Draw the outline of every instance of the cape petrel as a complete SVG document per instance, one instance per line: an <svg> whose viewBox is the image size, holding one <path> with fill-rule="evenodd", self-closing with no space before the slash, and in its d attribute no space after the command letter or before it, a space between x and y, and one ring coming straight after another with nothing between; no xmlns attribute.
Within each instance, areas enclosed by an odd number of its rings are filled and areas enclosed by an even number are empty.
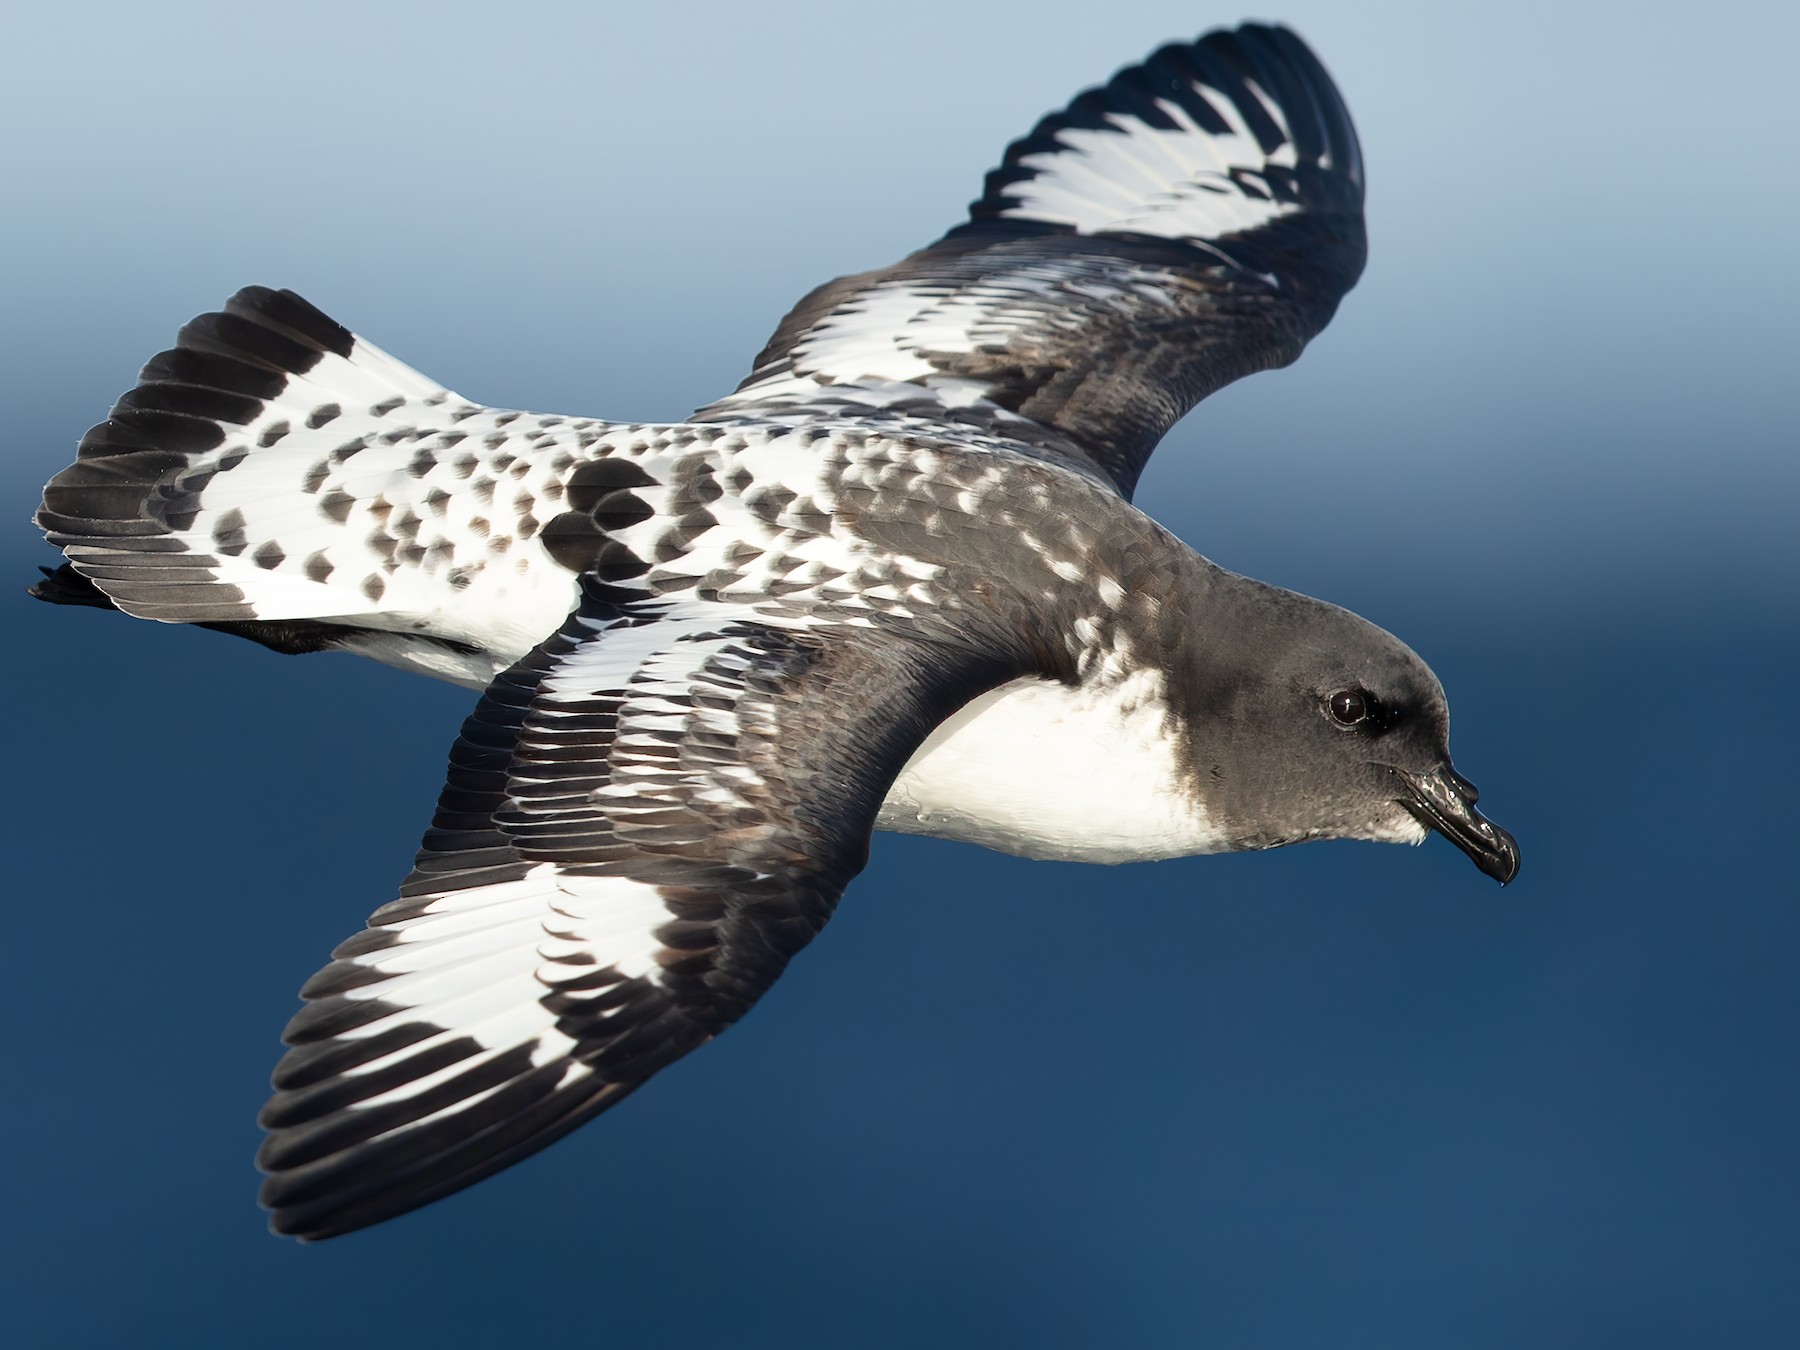
<svg viewBox="0 0 1800 1350"><path fill-rule="evenodd" d="M1292 32L1252 24L1161 48L1011 144L963 223L894 265L823 284L787 314L737 390L670 425L500 410L469 401L386 355L291 292L250 287L186 326L47 487L37 522L68 559L33 590L41 599L226 630L285 653L346 650L484 691L451 750L448 780L409 877L304 988L265 1112L264 1199L276 1231L320 1239L383 1221L466 1186L550 1143L736 1021L826 923L878 827L964 840L1032 857L1117 862L1339 838L1416 842L1438 830L1504 884L1520 856L1449 762L1445 696L1429 668L1399 640L1343 609L1230 573L1197 554L1130 503L1137 477L1161 436L1201 398L1245 374L1293 362L1364 267L1363 163L1349 114L1323 67Z"/></svg>

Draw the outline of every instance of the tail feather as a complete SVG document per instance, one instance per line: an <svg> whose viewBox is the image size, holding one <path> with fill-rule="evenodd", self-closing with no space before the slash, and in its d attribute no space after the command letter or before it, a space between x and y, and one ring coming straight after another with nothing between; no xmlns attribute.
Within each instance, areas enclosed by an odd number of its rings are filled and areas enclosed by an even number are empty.
<svg viewBox="0 0 1800 1350"><path fill-rule="evenodd" d="M47 485L37 521L71 566L33 590L47 600L119 609L137 617L260 632L244 625L314 623L451 641L477 651L529 645L559 623L574 599L574 579L528 534L503 540L506 522L531 519L534 501L598 433L548 433L545 426L591 428L597 424L500 412L469 402L366 342L292 292L250 287L181 328L176 347L151 358L137 384L80 443L76 461Z"/></svg>
<svg viewBox="0 0 1800 1350"><path fill-rule="evenodd" d="M435 408L454 401L449 391L374 349L294 293L251 286L231 298L220 312L201 315L182 328L176 347L151 359L134 388L80 441L76 461L47 485L37 521L75 567L126 612L140 617L180 621L252 619L271 603L286 618L364 611L370 602L317 585L283 586L280 578L231 575L270 568L271 552L240 565L232 506L220 498L237 497L236 516L272 486L278 495L300 488L305 472L294 461L318 459L318 443L273 457L230 484L249 491L212 491L215 480L302 429L321 433L332 421L347 421L329 440L333 449L348 447L345 431L415 400Z"/></svg>

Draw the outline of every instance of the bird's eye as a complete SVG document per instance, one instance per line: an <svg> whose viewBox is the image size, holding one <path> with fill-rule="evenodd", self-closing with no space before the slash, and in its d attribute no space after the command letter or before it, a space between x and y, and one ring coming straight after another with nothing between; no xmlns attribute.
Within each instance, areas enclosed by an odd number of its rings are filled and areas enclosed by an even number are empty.
<svg viewBox="0 0 1800 1350"><path fill-rule="evenodd" d="M1349 727L1358 725L1370 720L1372 699L1363 691L1353 689L1339 691L1330 696L1327 707L1331 718L1341 726Z"/></svg>

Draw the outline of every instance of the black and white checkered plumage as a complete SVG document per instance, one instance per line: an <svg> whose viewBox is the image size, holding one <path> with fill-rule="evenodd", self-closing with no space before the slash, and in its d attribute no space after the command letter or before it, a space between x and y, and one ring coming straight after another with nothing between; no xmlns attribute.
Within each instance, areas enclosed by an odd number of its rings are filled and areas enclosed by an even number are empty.
<svg viewBox="0 0 1800 1350"><path fill-rule="evenodd" d="M265 1199L277 1230L318 1239L376 1223L472 1183L572 1129L738 1019L825 924L878 826L969 840L1034 856L1116 861L1340 837L1416 841L1437 827L1504 881L1517 866L1512 840L1473 811L1473 790L1449 768L1442 690L1410 650L1352 614L1224 572L1176 540L1128 502L1160 436L1199 399L1242 374L1290 362L1329 318L1363 266L1362 161L1347 112L1317 60L1290 32L1253 25L1163 49L1048 119L1010 148L963 225L894 266L823 285L785 318L741 387L677 425L638 425L498 410L466 400L389 357L290 292L251 288L187 326L47 487L38 521L68 561L36 588L41 598L220 628L286 652L345 649L485 691L457 740L438 810L402 892L307 985L265 1115Z"/></svg>

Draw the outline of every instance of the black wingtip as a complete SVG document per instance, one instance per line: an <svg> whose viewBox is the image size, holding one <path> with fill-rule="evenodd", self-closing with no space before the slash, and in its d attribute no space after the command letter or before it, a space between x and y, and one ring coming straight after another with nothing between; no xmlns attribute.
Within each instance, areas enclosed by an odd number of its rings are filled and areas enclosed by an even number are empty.
<svg viewBox="0 0 1800 1350"><path fill-rule="evenodd" d="M584 1087L572 1090L549 1087L560 1071L547 1067L526 1074L481 1104L479 1128L464 1138L453 1132L429 1141L402 1135L338 1153L267 1177L260 1197L273 1235L310 1243L341 1237L407 1214L462 1190L536 1152L628 1097L641 1084L590 1079Z"/></svg>

